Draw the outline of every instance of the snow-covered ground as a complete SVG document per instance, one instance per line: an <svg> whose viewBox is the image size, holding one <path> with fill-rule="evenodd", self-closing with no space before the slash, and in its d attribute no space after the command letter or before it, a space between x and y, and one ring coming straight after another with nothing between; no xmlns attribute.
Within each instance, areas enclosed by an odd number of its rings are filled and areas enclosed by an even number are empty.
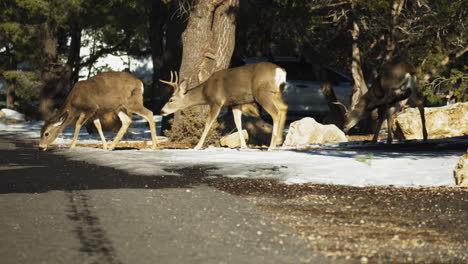
<svg viewBox="0 0 468 264"><path fill-rule="evenodd" d="M402 152L391 152L379 150L350 150L349 144L329 144L318 146L311 146L311 150L303 151L298 151L286 148L279 148L272 152L256 149L241 150L222 148L210 148L203 150L128 150L108 151L100 149L78 147L74 149L64 149L53 151L59 155L63 155L69 158L103 166L107 166L141 175L178 175L167 171L176 168L199 166L207 166L211 175L222 175L228 177L274 179L287 183L316 183L337 184L358 186L379 185L390 185L400 187L433 186L455 186L453 170L459 158L463 154L462 150L458 151ZM42 122L30 122L15 124L6 124L0 121L0 134L30 139L38 140ZM150 133L145 121L140 119L134 121L129 132L123 141L137 141L150 140ZM69 145L73 135L73 127L68 127L53 144ZM78 143L100 144L99 136L95 135L88 135L85 129L82 129ZM107 133L106 138L110 139L114 136ZM160 120L160 116L155 116L156 121Z"/></svg>

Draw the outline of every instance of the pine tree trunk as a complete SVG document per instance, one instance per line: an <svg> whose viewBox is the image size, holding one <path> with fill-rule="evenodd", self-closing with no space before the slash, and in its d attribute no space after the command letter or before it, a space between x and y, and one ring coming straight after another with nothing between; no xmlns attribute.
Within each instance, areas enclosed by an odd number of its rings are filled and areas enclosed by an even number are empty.
<svg viewBox="0 0 468 264"><path fill-rule="evenodd" d="M189 87L194 87L209 78L213 72L228 68L235 44L235 34L236 18L238 10L239 0L199 0L193 8L186 28L182 35L183 50L181 67L179 73L181 80L186 78L189 82ZM179 117L176 113L176 122Z"/></svg>
<svg viewBox="0 0 468 264"><path fill-rule="evenodd" d="M42 119L48 119L52 113L56 105L56 98L68 83L70 75L70 70L62 65L58 60L58 50L57 25L49 21L40 25L39 36L41 47L41 78L43 82L43 86L40 93L40 102L39 109Z"/></svg>
<svg viewBox="0 0 468 264"><path fill-rule="evenodd" d="M7 80L6 95L6 108L15 110L16 106L15 107L16 95L15 97L16 80L14 79L9 79L11 80Z"/></svg>

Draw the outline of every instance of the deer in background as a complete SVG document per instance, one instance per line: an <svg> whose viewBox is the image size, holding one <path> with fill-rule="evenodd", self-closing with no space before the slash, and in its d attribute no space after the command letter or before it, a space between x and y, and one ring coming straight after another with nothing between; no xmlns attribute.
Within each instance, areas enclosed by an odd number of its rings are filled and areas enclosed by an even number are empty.
<svg viewBox="0 0 468 264"><path fill-rule="evenodd" d="M195 149L201 149L209 130L220 111L223 106L231 106L234 119L240 138L242 148L248 148L242 133L241 109L242 105L256 102L262 106L271 116L273 121L273 127L271 141L269 151L282 142L282 133L286 119L287 107L282 98L282 93L286 83L286 71L282 68L274 64L267 62L263 62L230 69L221 70L212 74L206 81L191 89L187 89L187 81L178 82L177 72L175 75L175 82L171 71L171 81L160 81L173 87L174 91L172 96L162 109L161 114L165 116L192 106L201 105L209 105L210 111L201 137Z"/></svg>
<svg viewBox="0 0 468 264"><path fill-rule="evenodd" d="M143 106L143 95L144 89L143 84L140 80L129 73L125 72L105 72L97 75L87 80L78 82L67 97L63 106L50 117L44 124L41 130L41 137L39 145L39 149L46 150L48 147L66 127L75 122L75 133L70 148L74 148L82 125L91 117L102 141L104 149L113 150L126 132L132 121L132 114L134 113L141 116L147 120L151 129L152 145L152 149L156 149L156 131L153 113ZM98 117L110 112L115 112L123 123L112 144L108 147L102 131L101 124Z"/></svg>
<svg viewBox="0 0 468 264"><path fill-rule="evenodd" d="M401 63L384 65L379 73L376 81L371 87L366 94L362 95L355 106L349 110L342 103L336 102L344 106L346 112L345 117L344 132L346 133L373 110L378 108L378 123L371 143L376 143L383 120L387 118L387 127L388 133L386 142L390 145L393 139L392 130L392 115L395 113L398 102L406 99L410 99L416 103L420 113L422 124L424 141L426 141L428 136L426 128L423 101L417 91L416 82L416 68L409 62L399 62Z"/></svg>

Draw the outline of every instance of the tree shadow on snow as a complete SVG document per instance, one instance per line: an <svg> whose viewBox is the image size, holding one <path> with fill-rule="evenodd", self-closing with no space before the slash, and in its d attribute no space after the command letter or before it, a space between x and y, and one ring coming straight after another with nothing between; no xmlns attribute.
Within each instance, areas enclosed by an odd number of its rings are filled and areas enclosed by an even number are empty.
<svg viewBox="0 0 468 264"><path fill-rule="evenodd" d="M348 143L343 143L336 147L313 148L305 151L295 150L294 151L312 155L329 156L354 158L358 155L367 155L372 154L376 158L410 158L414 159L423 158L440 158L456 156L460 156L468 150L468 136L462 136L464 137L459 137L440 139L428 140L428 142L416 141L401 142L390 144L386 144L381 142L376 144L364 143L357 143L352 142Z"/></svg>

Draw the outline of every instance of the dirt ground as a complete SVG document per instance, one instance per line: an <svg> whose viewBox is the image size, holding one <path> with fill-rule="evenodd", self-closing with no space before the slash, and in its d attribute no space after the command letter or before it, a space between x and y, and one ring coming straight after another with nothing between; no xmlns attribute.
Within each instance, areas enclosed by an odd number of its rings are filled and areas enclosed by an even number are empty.
<svg viewBox="0 0 468 264"><path fill-rule="evenodd" d="M363 188L346 186L306 184L302 185L286 185L271 181L219 178L209 183L219 189L252 200L260 209L268 212L282 223L290 226L294 233L304 239L310 248L323 253L333 258L360 259L364 263L401 263L468 263L468 188L413 188L367 187Z"/></svg>

